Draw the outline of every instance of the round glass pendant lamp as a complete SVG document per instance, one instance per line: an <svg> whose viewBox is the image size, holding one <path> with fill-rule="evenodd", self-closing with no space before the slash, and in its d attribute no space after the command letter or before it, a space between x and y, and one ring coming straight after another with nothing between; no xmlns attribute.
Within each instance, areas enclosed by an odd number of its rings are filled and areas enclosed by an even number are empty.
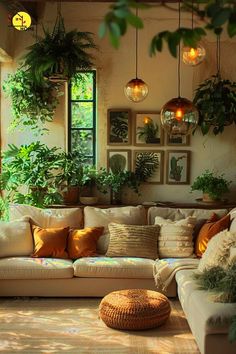
<svg viewBox="0 0 236 354"><path fill-rule="evenodd" d="M177 135L189 135L197 126L199 117L198 110L190 100L181 97L177 97L172 99L165 104L162 108L161 113L161 122L164 129L170 136Z"/></svg>
<svg viewBox="0 0 236 354"><path fill-rule="evenodd" d="M182 52L182 59L185 64L191 66L195 66L199 64L205 59L206 55L206 51L204 47L202 45L198 44L196 48L188 47L183 47Z"/></svg>
<svg viewBox="0 0 236 354"><path fill-rule="evenodd" d="M181 135L189 135L197 126L199 118L199 114L197 109L193 103L189 100L180 96L180 67L181 69L180 60L180 43L179 41L178 56L178 64L177 68L178 78L178 97L170 100L162 107L160 117L161 115L161 122L162 126L167 133L172 136ZM180 6L180 0L179 1L179 29L180 27L180 13L181 15Z"/></svg>
<svg viewBox="0 0 236 354"><path fill-rule="evenodd" d="M135 78L130 80L125 86L124 88L124 92L127 98L133 102L136 103L140 102L144 100L148 94L148 87L146 83L141 79L139 79L137 75L138 69L138 30L136 27L135 32L135 70L136 74ZM136 17L138 13L138 10L136 7Z"/></svg>
<svg viewBox="0 0 236 354"><path fill-rule="evenodd" d="M142 80L137 78L130 80L126 85L124 90L126 95L128 99L134 102L139 102L143 101L146 97L148 93L148 87L146 83Z"/></svg>

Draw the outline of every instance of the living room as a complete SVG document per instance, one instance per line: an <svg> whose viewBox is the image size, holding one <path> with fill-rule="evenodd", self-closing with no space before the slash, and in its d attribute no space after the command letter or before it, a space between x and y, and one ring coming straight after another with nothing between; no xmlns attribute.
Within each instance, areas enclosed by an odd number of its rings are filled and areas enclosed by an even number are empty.
<svg viewBox="0 0 236 354"><path fill-rule="evenodd" d="M236 203L235 156L235 126L236 102L235 85L236 39L235 2L228 0L223 3L216 1L173 1L131 3L127 1L15 1L0 2L0 15L2 26L0 37L1 87L1 209L0 254L1 292L1 314L0 335L4 353L60 353L180 353L236 353L235 330L228 313L235 314L235 285L231 287L230 303L217 303L221 308L212 307L215 317L219 313L227 313L227 327L214 332L203 326L210 321L205 310L203 322L193 320L197 315L193 308L201 305L200 280L196 291L200 293L195 305L186 305L187 299L193 303L192 295L184 296L187 281L182 273L195 268L213 252L200 238L202 227L214 229L207 242L215 238L222 245L221 253L214 249L215 258L210 265L223 267L224 272L234 270L236 241L234 219ZM99 305L103 297L115 291L139 288L166 294L172 307L166 323L153 329L137 331L116 330L105 326ZM76 249L68 242L76 235L67 230L66 261L61 254L54 265L50 257L58 258L54 252L46 259L41 250L36 250L35 225L45 230L51 228L94 228L95 249L108 257L85 264L82 257L94 256L94 252L75 256ZM57 32L63 36L73 30L81 32L80 43L84 43L83 63L74 65L72 58L75 40L67 47L67 61L72 63L66 77L51 75L46 55L36 54L44 52L39 42ZM144 241L146 229L158 224L155 234L159 246L154 255L141 244L142 252L128 242L121 255L122 245L118 245L118 252L104 235L123 234L113 223L135 225L137 229L126 231L130 234L140 232ZM165 104L178 97L187 99L191 110L170 122L167 114L173 107ZM167 251L165 228L177 227L174 233L182 227L191 230L191 237L182 234L168 242L177 242L175 253ZM17 230L20 221L28 238L22 252L16 247L18 232L4 245L10 228ZM157 283L164 274L162 260L177 258L175 266L168 264L168 278L162 288ZM44 274L45 268L58 268L61 273L51 280L50 275L39 277L34 267L41 267L38 271ZM144 81L140 97L136 96L130 81L137 78ZM199 57L183 59L190 47L186 43L198 45ZM178 36L156 35L164 31L181 33L181 43ZM116 269L115 277L109 276L110 268ZM179 29L188 28L195 36ZM204 28L210 20L215 26ZM69 251L73 254L74 263L70 262ZM184 129L176 134L169 129ZM125 21L128 30L122 36ZM215 200L207 200L206 192ZM71 197L70 185L76 194ZM203 298L211 295L209 288ZM150 56L150 45L153 38L152 52ZM96 339L91 334L98 331ZM207 256L201 258L207 248ZM235 276L229 280L235 284ZM126 250L134 247L132 253ZM173 224L167 225L169 218Z"/></svg>

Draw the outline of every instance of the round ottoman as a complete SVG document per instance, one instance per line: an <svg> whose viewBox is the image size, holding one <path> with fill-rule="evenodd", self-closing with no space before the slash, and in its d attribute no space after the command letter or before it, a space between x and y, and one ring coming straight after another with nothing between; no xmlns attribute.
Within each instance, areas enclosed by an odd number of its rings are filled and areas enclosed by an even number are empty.
<svg viewBox="0 0 236 354"><path fill-rule="evenodd" d="M141 330L153 328L163 324L169 317L171 309L169 301L165 295L154 291L141 289L131 289L125 290L115 291L105 296L101 302L99 308L99 313L100 317L105 323L109 327L117 329L130 330Z"/></svg>

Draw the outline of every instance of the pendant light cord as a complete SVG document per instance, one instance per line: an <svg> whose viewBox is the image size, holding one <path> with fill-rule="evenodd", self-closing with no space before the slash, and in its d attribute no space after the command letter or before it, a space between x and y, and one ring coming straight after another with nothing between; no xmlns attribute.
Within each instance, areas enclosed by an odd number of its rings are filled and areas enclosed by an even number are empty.
<svg viewBox="0 0 236 354"><path fill-rule="evenodd" d="M178 98L180 98L180 64L181 66L180 57L180 42L179 40L178 51ZM180 0L179 0L178 7L178 12L179 16L178 23L178 27L180 30L180 23L181 25L180 18L181 14L180 7Z"/></svg>
<svg viewBox="0 0 236 354"><path fill-rule="evenodd" d="M220 71L221 63L221 59L220 52L221 50L220 35L217 35L217 42L216 51L217 67L217 76L220 77Z"/></svg>
<svg viewBox="0 0 236 354"><path fill-rule="evenodd" d="M136 47L135 52L135 65L136 79L138 78L137 73L138 75L138 29L136 26L135 31L135 49ZM138 15L138 9L136 6L136 18Z"/></svg>

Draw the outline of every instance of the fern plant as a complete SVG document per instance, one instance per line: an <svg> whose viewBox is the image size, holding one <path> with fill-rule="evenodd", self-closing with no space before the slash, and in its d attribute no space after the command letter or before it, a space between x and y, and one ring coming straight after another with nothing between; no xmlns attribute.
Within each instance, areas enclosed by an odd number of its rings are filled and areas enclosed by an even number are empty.
<svg viewBox="0 0 236 354"><path fill-rule="evenodd" d="M60 81L70 80L73 75L75 75L77 70L86 70L91 68L93 63L92 62L93 56L86 50L95 49L96 47L92 37L92 33L88 32L80 32L76 30L65 32L64 21L59 12L53 31L51 33L43 27L44 37L38 38L37 42L28 47L29 52L24 56L25 64L31 72L35 82L42 83L46 77L52 81Z"/></svg>

